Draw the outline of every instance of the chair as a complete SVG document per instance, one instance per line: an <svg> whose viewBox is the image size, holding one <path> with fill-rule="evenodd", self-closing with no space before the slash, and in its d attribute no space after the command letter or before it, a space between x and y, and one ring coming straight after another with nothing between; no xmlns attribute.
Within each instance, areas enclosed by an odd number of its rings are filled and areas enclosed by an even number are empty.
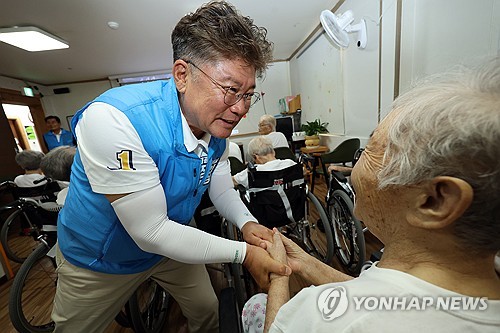
<svg viewBox="0 0 500 333"><path fill-rule="evenodd" d="M335 148L332 152L326 153L321 155L321 159L322 163L330 164L333 163L342 163L345 167L346 163L352 162L356 152L360 147L360 138L352 138L344 141Z"/></svg>
<svg viewBox="0 0 500 333"><path fill-rule="evenodd" d="M233 176L238 173L246 169L246 167L244 163L243 163L237 158L233 156L229 156L228 159L230 163L231 175Z"/></svg>
<svg viewBox="0 0 500 333"><path fill-rule="evenodd" d="M327 182L327 171L326 164L338 163L342 163L343 166L346 166L346 163L352 163L356 152L360 147L360 138L352 138L346 140L341 143L332 151L321 155L321 162L324 176Z"/></svg>
<svg viewBox="0 0 500 333"><path fill-rule="evenodd" d="M274 148L275 153L275 157L278 159L290 159L296 162L297 162L297 158L290 148L286 147L276 147L278 148Z"/></svg>

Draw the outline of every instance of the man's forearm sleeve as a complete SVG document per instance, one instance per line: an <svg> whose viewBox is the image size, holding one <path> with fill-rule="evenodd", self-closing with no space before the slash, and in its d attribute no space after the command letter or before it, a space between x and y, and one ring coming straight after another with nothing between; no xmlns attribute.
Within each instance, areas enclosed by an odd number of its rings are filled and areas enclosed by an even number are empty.
<svg viewBox="0 0 500 333"><path fill-rule="evenodd" d="M161 184L149 189L129 194L113 202L112 205L118 217L125 229L140 248L145 251L162 255L180 262L197 264L202 263L218 263L227 262L242 263L246 253L246 243L234 241L212 235L192 227L183 225L169 219L167 215L167 206L164 192Z"/></svg>

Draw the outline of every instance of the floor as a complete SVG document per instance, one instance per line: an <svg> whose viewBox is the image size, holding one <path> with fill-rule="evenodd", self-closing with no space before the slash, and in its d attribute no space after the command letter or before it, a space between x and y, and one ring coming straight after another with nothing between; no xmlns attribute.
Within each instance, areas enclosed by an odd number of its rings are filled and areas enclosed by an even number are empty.
<svg viewBox="0 0 500 333"><path fill-rule="evenodd" d="M0 285L0 326L3 333L12 333L16 332L10 321L8 311L8 293L13 280L10 280ZM174 304L169 314L169 323L163 332L168 333L174 333L187 332L185 325L185 320L178 306ZM221 288L225 287L227 283L222 272L217 270L217 265L208 268L215 290L218 294ZM374 252L380 250L382 244L373 236L368 231L365 235L367 258ZM324 201L327 189L325 183L322 178L318 178L315 183L314 194L322 201ZM118 332L129 333L134 332L129 328L125 328L113 321L105 332L112 333ZM337 269L342 270L342 268L336 258L335 258L331 265ZM12 268L15 273L19 269L19 264L11 262ZM290 289L298 289L298 282Z"/></svg>

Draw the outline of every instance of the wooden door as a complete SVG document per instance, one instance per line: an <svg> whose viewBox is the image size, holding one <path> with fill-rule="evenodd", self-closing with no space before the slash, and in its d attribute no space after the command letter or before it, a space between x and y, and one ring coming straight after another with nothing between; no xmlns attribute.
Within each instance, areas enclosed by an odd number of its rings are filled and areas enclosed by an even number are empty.
<svg viewBox="0 0 500 333"><path fill-rule="evenodd" d="M43 134L46 127L44 119L45 116L39 96L31 97L24 96L18 91L8 89L0 88L0 174L0 181L7 180L11 180L16 176L24 172L15 162L15 155L17 146L14 137L15 137L14 133L11 129L9 122L1 105L5 104L27 105L30 109L35 127L35 131L42 149L46 154L47 150L43 140Z"/></svg>

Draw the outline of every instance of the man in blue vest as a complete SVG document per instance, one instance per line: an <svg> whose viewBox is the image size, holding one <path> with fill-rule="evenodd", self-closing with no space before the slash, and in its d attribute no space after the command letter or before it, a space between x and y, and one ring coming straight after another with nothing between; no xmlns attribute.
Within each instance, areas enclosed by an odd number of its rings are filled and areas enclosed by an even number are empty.
<svg viewBox="0 0 500 333"><path fill-rule="evenodd" d="M62 146L75 146L75 141L73 137L72 133L66 130L61 127L61 122L59 117L51 115L44 118L49 131L43 135L44 141L46 146L49 151L57 147Z"/></svg>
<svg viewBox="0 0 500 333"><path fill-rule="evenodd" d="M59 277L52 318L56 324L55 332L103 332L137 287L151 276L176 299L187 319L189 332L218 332L218 302L205 267L205 263L242 262L262 285L268 283L270 273L290 275L290 267L273 260L261 246L264 240L272 240L272 231L259 224L246 208L233 188L228 159L227 137L260 96L254 91L256 76L261 75L272 58L272 44L266 38L266 30L254 25L251 19L243 16L232 6L224 2L211 2L182 18L172 33L174 56L171 79L121 87L109 90L85 106L73 116L72 127L79 144L72 169L71 184L58 224L59 249L57 255ZM218 211L241 230L246 243L216 237L187 225L206 190Z"/></svg>

